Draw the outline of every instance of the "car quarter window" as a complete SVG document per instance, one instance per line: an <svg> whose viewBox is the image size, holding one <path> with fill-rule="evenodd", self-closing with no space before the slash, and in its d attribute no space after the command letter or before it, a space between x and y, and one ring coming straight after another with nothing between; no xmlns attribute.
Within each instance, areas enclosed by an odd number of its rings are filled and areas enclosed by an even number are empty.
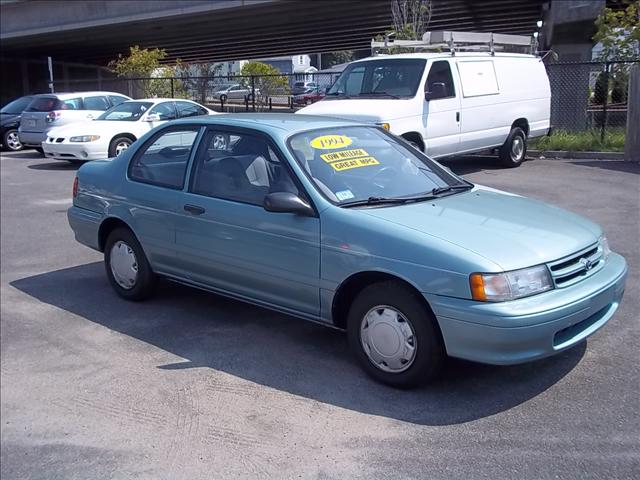
<svg viewBox="0 0 640 480"><path fill-rule="evenodd" d="M290 192L300 196L300 192L287 167L266 139L258 134L238 133L212 129L207 132L197 155L191 180L190 192L216 198L263 206L266 194L277 192Z"/></svg>
<svg viewBox="0 0 640 480"><path fill-rule="evenodd" d="M153 107L149 113L150 115L157 114L160 120L172 120L177 118L175 109L174 102L163 102Z"/></svg>
<svg viewBox="0 0 640 480"><path fill-rule="evenodd" d="M194 103L181 101L177 101L176 104L178 110L178 114L181 118L193 116L206 115L208 114L208 111L202 107Z"/></svg>
<svg viewBox="0 0 640 480"><path fill-rule="evenodd" d="M113 107L120 104L130 99L127 98L122 96L114 95L110 95L109 98Z"/></svg>
<svg viewBox="0 0 640 480"><path fill-rule="evenodd" d="M446 61L437 61L433 63L429 72L425 86L425 92L431 92L431 100L435 100L445 98L451 98L456 96L454 83L449 62L445 60Z"/></svg>
<svg viewBox="0 0 640 480"><path fill-rule="evenodd" d="M132 180L177 189L182 189L190 156L199 131L199 127L190 127L188 128L174 128L162 130L142 147L133 158L129 167L129 176Z"/></svg>
<svg viewBox="0 0 640 480"><path fill-rule="evenodd" d="M84 97L84 108L87 110L93 110L106 111L110 106L108 100L106 96L94 96L90 97Z"/></svg>
<svg viewBox="0 0 640 480"><path fill-rule="evenodd" d="M60 100L60 104L58 108L62 110L80 110L83 108L82 105L82 99L80 98L71 98L73 99Z"/></svg>

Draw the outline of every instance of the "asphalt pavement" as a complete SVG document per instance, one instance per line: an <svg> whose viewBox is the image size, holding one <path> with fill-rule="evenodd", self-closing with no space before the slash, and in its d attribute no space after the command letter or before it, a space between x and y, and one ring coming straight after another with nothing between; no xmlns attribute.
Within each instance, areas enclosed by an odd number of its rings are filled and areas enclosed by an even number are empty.
<svg viewBox="0 0 640 480"><path fill-rule="evenodd" d="M591 218L603 226L614 250L625 256L631 268L621 309L605 328L585 342L553 358L519 366L496 367L455 360L448 361L442 378L427 388L400 392L369 380L356 364L340 332L186 287L162 282L158 297L143 303L129 303L116 296L105 277L101 255L76 243L66 220L76 166L47 160L29 151L1 155L1 332L1 429L0 474L3 480L154 479L310 478L315 479L636 479L640 477L640 328L640 166L619 161L577 160L533 160L516 169L500 169L494 159L474 156L444 163L471 181L540 199Z"/></svg>

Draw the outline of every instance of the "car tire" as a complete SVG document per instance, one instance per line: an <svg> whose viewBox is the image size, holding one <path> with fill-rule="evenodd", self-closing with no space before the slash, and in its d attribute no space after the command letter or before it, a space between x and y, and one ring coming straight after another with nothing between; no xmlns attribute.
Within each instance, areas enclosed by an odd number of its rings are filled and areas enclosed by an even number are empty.
<svg viewBox="0 0 640 480"><path fill-rule="evenodd" d="M527 137L524 131L519 127L514 127L511 130L504 144L500 149L499 154L500 163L506 167L511 168L520 166L526 157L527 147Z"/></svg>
<svg viewBox="0 0 640 480"><path fill-rule="evenodd" d="M19 151L24 148L19 139L18 133L18 129L8 129L4 134L2 140L2 144L5 149L11 151Z"/></svg>
<svg viewBox="0 0 640 480"><path fill-rule="evenodd" d="M44 152L43 148L39 147L34 147L34 150L42 156L44 156Z"/></svg>
<svg viewBox="0 0 640 480"><path fill-rule="evenodd" d="M117 137L112 140L109 145L108 154L109 158L113 158L116 157L125 151L134 141L129 137L121 136L122 137Z"/></svg>
<svg viewBox="0 0 640 480"><path fill-rule="evenodd" d="M435 318L427 306L414 290L400 282L386 281L367 286L357 295L350 308L347 320L347 332L351 348L364 370L373 378L388 385L398 388L410 388L424 384L435 378L441 369L444 356L444 348L441 334Z"/></svg>
<svg viewBox="0 0 640 480"><path fill-rule="evenodd" d="M153 294L157 278L149 264L143 249L133 233L127 228L121 227L113 230L107 238L104 251L104 261L107 276L112 286L118 295L128 300L139 301L149 298Z"/></svg>
<svg viewBox="0 0 640 480"><path fill-rule="evenodd" d="M227 101L227 95L226 95L222 94L224 95L220 95L220 100L222 103L226 103Z"/></svg>

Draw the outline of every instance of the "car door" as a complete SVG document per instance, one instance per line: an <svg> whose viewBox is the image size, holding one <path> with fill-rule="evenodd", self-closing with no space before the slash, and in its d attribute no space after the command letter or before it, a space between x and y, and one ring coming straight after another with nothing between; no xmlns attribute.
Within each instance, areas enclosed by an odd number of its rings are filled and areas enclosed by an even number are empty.
<svg viewBox="0 0 640 480"><path fill-rule="evenodd" d="M459 151L461 118L460 99L452 73L451 65L448 60L439 60L431 63L424 89L423 123L425 134L425 152L429 155L435 157L453 154Z"/></svg>
<svg viewBox="0 0 640 480"><path fill-rule="evenodd" d="M253 301L315 318L319 317L320 218L287 213L268 213L263 206L264 197L269 193L287 191L306 196L286 161L268 138L255 131L243 129L239 130L216 126L209 129L203 139L190 172L189 186L176 227L176 246L192 281Z"/></svg>
<svg viewBox="0 0 640 480"><path fill-rule="evenodd" d="M185 101L177 101L175 102L179 118L182 118L195 116L208 115L208 111L204 108L196 103Z"/></svg>
<svg viewBox="0 0 640 480"><path fill-rule="evenodd" d="M179 125L165 127L147 141L133 156L128 167L127 177L126 198L129 214L132 218L132 227L146 254L155 272L176 275L182 274L183 270L175 248L175 220L181 216L181 207L185 200L184 186L188 164L202 128L198 126Z"/></svg>
<svg viewBox="0 0 640 480"><path fill-rule="evenodd" d="M173 120L177 118L177 114L174 102L172 101L168 101L164 102L160 102L150 109L145 118L149 126L149 130L164 123L168 121ZM152 116L156 116L157 120L151 121L147 120Z"/></svg>

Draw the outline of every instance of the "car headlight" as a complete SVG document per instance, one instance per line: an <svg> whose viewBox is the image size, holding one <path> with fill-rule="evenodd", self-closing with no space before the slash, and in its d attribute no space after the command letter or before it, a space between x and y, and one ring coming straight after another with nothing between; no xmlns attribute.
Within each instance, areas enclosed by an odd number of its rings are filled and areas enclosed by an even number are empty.
<svg viewBox="0 0 640 480"><path fill-rule="evenodd" d="M101 137L97 135L86 135L84 136L75 136L70 138L69 141L72 142L80 142L80 143L96 141Z"/></svg>
<svg viewBox="0 0 640 480"><path fill-rule="evenodd" d="M600 244L602 248L603 258L606 262L606 260L611 253L611 250L607 239L606 236L602 236L599 241Z"/></svg>
<svg viewBox="0 0 640 480"><path fill-rule="evenodd" d="M553 288L553 283L549 272L545 264L533 267L501 273L474 273L470 275L470 283L473 300L491 302L496 302L512 300L536 294L549 290Z"/></svg>

